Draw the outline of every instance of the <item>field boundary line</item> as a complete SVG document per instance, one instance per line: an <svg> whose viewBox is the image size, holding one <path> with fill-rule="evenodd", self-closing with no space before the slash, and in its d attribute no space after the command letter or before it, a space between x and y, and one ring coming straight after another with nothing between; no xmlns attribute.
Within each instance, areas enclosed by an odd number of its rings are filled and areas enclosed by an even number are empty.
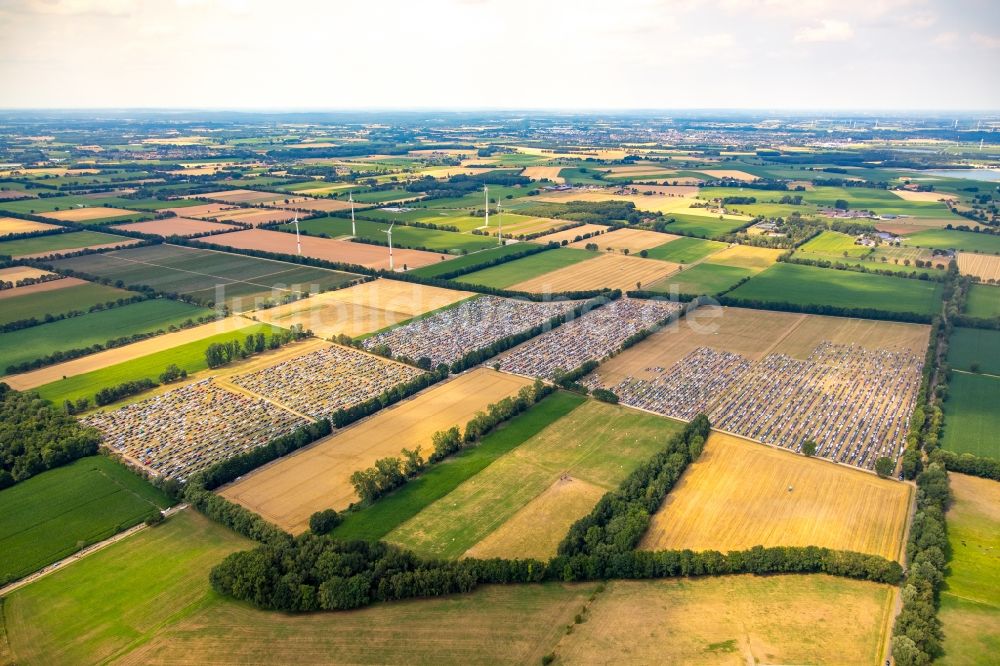
<svg viewBox="0 0 1000 666"><path fill-rule="evenodd" d="M0 602L11 593L35 581L45 577L113 544L137 533L149 527L143 522L100 542L91 545L37 571L0 588ZM160 512L166 518L182 510L188 508L189 504L180 504Z"/></svg>
<svg viewBox="0 0 1000 666"><path fill-rule="evenodd" d="M965 370L957 369L953 369L954 372L965 375L972 376L980 376L992 378L996 379L1000 379L1000 375L993 374L989 373L978 372L973 372Z"/></svg>

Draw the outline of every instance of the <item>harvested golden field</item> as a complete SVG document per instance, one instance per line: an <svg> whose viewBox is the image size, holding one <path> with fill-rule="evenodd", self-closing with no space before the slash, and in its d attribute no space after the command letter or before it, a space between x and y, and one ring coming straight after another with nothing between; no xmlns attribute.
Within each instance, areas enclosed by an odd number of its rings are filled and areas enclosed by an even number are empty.
<svg viewBox="0 0 1000 666"><path fill-rule="evenodd" d="M710 256L711 263L747 268L759 271L771 266L785 250L741 245L733 245Z"/></svg>
<svg viewBox="0 0 1000 666"><path fill-rule="evenodd" d="M717 179L734 179L746 182L751 182L757 180L757 176L739 170L723 169L698 169L699 174L700 172Z"/></svg>
<svg viewBox="0 0 1000 666"><path fill-rule="evenodd" d="M236 230L234 226L203 220L181 217L172 217L163 219L117 225L113 225L110 229L119 229L157 235L164 237L175 236L190 236L217 231Z"/></svg>
<svg viewBox="0 0 1000 666"><path fill-rule="evenodd" d="M253 190L238 189L228 190L209 193L199 195L200 198L232 204L260 204L278 201L284 202L285 200L292 201L296 199L295 195L290 195L273 192L264 192Z"/></svg>
<svg viewBox="0 0 1000 666"><path fill-rule="evenodd" d="M0 237L9 235L55 229L59 229L59 226L35 221L8 217L0 217Z"/></svg>
<svg viewBox="0 0 1000 666"><path fill-rule="evenodd" d="M286 210L317 212L337 212L351 209L351 204L348 200L334 199L295 199L292 203L288 204L279 203L275 204ZM373 204L354 202L355 211L370 208Z"/></svg>
<svg viewBox="0 0 1000 666"><path fill-rule="evenodd" d="M640 229L620 228L608 232L595 239L586 239L571 243L568 247L583 248L589 243L597 243L601 250L611 249L618 252L626 250L633 254L637 254L642 250L648 250L680 237L676 235Z"/></svg>
<svg viewBox="0 0 1000 666"><path fill-rule="evenodd" d="M587 223L573 228L544 235L534 239L533 242L542 243L556 242L561 244L564 240L572 243L576 237L586 234L603 233L607 231L609 227L603 225Z"/></svg>
<svg viewBox="0 0 1000 666"><path fill-rule="evenodd" d="M914 233L931 229L944 228L949 224L954 224L954 219L916 218L907 218L884 222L876 220L875 225L877 230L903 236ZM971 221L968 223L970 227L979 227Z"/></svg>
<svg viewBox="0 0 1000 666"><path fill-rule="evenodd" d="M237 208L223 211L209 216L221 222L233 222L256 226L274 222L285 222L290 221L296 217L297 213L289 210L279 209Z"/></svg>
<svg viewBox="0 0 1000 666"><path fill-rule="evenodd" d="M466 175L475 176L492 170L492 167L447 166L441 167L432 167L416 172L415 175L419 177L430 176L436 178L449 178L456 175ZM472 163L481 163L486 160L473 160Z"/></svg>
<svg viewBox="0 0 1000 666"><path fill-rule="evenodd" d="M544 178L557 183L562 183L566 181L558 175L564 166L528 166L522 171L522 175L536 181Z"/></svg>
<svg viewBox="0 0 1000 666"><path fill-rule="evenodd" d="M724 307L702 307L689 316L651 336L641 343L602 363L596 374L606 386L617 384L627 377L649 378L655 375L649 369L656 367L668 368L699 347L708 347L740 355L757 362L770 353L784 353L794 358L805 359L820 342L827 340L835 344L848 344L864 340L866 347L896 350L908 350L922 356L927 346L930 329L927 325Z"/></svg>
<svg viewBox="0 0 1000 666"><path fill-rule="evenodd" d="M904 200L914 202L933 202L954 200L958 198L955 195L943 192L928 192L903 189L889 190L893 194Z"/></svg>
<svg viewBox="0 0 1000 666"><path fill-rule="evenodd" d="M671 274L679 269L681 265L669 262L608 253L600 255L511 286L510 289L538 293L542 293L606 288L628 290L650 284ZM601 243L602 235L595 242Z"/></svg>
<svg viewBox="0 0 1000 666"><path fill-rule="evenodd" d="M301 236L302 255L310 257L331 261L360 265L370 268L389 269L389 256L387 247L312 236ZM258 250L293 255L297 254L296 234L260 229L252 229L202 238L202 242L223 247ZM396 268L416 268L441 261L439 254L415 250L393 248L393 255Z"/></svg>
<svg viewBox="0 0 1000 666"><path fill-rule="evenodd" d="M94 207L74 208L65 210L48 212L42 213L41 215L48 218L64 221L78 222L99 219L124 216L137 214L137 211L99 206Z"/></svg>
<svg viewBox="0 0 1000 666"><path fill-rule="evenodd" d="M968 275L979 276L983 281L996 280L1000 280L1000 256L996 255L988 255L964 252L957 252L957 262L960 273Z"/></svg>
<svg viewBox="0 0 1000 666"><path fill-rule="evenodd" d="M43 276L53 274L48 271L27 266L12 266L12 267L0 269L0 281L6 281L15 282L28 278L38 278Z"/></svg>
<svg viewBox="0 0 1000 666"><path fill-rule="evenodd" d="M499 221L502 226L502 233L504 238L519 237L531 234L542 233L552 229L561 227L573 223L566 220L518 215L512 215L504 213ZM482 230L489 235L496 236L500 229L498 225L492 225L488 228Z"/></svg>
<svg viewBox="0 0 1000 666"><path fill-rule="evenodd" d="M693 197L697 195L699 188L692 185L659 185L637 184L633 184L628 187L642 193L649 192L654 194L681 197Z"/></svg>
<svg viewBox="0 0 1000 666"><path fill-rule="evenodd" d="M560 663L571 664L778 664L880 664L892 614L895 591L891 586L822 575L780 576L733 576L654 581L611 581L587 608L583 622L564 635L553 650Z"/></svg>
<svg viewBox="0 0 1000 666"><path fill-rule="evenodd" d="M606 488L567 475L558 479L493 532L466 552L464 556L483 559L494 558L533 558L544 561L556 554L558 545L574 522L589 512L606 492Z"/></svg>
<svg viewBox="0 0 1000 666"><path fill-rule="evenodd" d="M122 346L109 349L72 360L4 378L4 382L17 390L29 390L58 380L64 377L70 377L100 369L138 358L187 343L236 330L252 325L251 321L239 316L232 316L220 320L150 338ZM66 278L57 282L68 282L74 278ZM171 384L168 388L175 388L179 384Z"/></svg>
<svg viewBox="0 0 1000 666"><path fill-rule="evenodd" d="M78 278L66 277L59 279L20 287L16 287L8 289L0 290L0 300L7 298L15 297L57 290L66 287L87 284L87 282ZM0 275L0 280L10 279Z"/></svg>
<svg viewBox="0 0 1000 666"><path fill-rule="evenodd" d="M347 288L323 293L276 307L255 312L254 318L285 328L298 324L322 337L331 338L343 334L354 337L377 331L472 296L472 292L459 291L393 280L378 279Z"/></svg>
<svg viewBox="0 0 1000 666"><path fill-rule="evenodd" d="M697 201L694 197L680 197L654 194L650 195L634 194L617 194L610 190L585 189L543 193L533 198L534 200L555 203L567 203L575 201L591 202L614 201L624 201L633 203L639 210L668 213L682 211L686 211L691 204Z"/></svg>
<svg viewBox="0 0 1000 666"><path fill-rule="evenodd" d="M756 546L817 546L872 554L899 561L911 495L911 486L853 469L766 446L720 432L712 433L700 458L690 466L654 516L639 548L647 550L742 550Z"/></svg>
<svg viewBox="0 0 1000 666"><path fill-rule="evenodd" d="M164 209L177 215L190 218L201 218L214 217L216 213L228 210L242 210L237 207L229 204L209 203L210 204L197 205L186 207Z"/></svg>
<svg viewBox="0 0 1000 666"><path fill-rule="evenodd" d="M676 172L672 166L652 164L642 164L640 165L635 165L615 166L611 167L609 173L613 176L625 176L636 177L656 175L668 177Z"/></svg>
<svg viewBox="0 0 1000 666"><path fill-rule="evenodd" d="M369 467L379 458L398 455L401 449L421 446L425 456L430 453L432 433L458 425L462 428L476 412L530 384L526 379L483 368L478 368L424 391L415 397L379 412L372 417L340 431L247 476L222 490L220 494L245 506L285 529L297 533L305 530L312 512L331 507L341 511L357 498L349 477L356 471Z"/></svg>

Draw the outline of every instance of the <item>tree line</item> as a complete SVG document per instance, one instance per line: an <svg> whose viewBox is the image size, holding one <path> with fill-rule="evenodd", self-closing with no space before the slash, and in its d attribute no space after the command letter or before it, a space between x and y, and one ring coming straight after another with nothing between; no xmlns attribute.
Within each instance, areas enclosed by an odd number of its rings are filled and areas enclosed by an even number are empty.
<svg viewBox="0 0 1000 666"><path fill-rule="evenodd" d="M281 329L273 330L270 336L266 336L264 332L258 332L254 334L248 334L243 342L236 338L223 342L211 343L204 351L206 362L209 368L217 368L228 364L236 360L245 359L268 350L275 350L290 342L300 340L306 337L310 334L303 330L302 324L294 324L288 329Z"/></svg>

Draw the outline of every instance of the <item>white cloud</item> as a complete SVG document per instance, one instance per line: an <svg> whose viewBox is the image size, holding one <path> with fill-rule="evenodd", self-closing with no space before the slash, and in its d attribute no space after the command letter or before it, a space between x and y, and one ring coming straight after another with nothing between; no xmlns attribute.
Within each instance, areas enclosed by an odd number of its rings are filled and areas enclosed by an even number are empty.
<svg viewBox="0 0 1000 666"><path fill-rule="evenodd" d="M972 36L972 40L978 45L986 48L995 49L1000 48L1000 37L992 35L988 35L981 33L974 33Z"/></svg>
<svg viewBox="0 0 1000 666"><path fill-rule="evenodd" d="M958 41L958 33L951 31L940 33L931 39L934 44L941 46L952 46Z"/></svg>
<svg viewBox="0 0 1000 666"><path fill-rule="evenodd" d="M852 39L855 32L849 23L835 19L822 19L818 25L800 28L794 35L794 41L800 43L840 42Z"/></svg>

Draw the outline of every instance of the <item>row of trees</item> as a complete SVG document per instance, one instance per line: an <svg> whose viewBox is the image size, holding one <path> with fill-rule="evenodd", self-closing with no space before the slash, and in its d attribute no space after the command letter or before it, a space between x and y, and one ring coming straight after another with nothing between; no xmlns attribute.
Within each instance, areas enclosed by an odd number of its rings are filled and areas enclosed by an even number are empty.
<svg viewBox="0 0 1000 666"><path fill-rule="evenodd" d="M6 383L0 383L0 490L46 470L66 464L78 458L96 454L101 436L95 429L84 427L68 415L53 407L33 393L22 393L12 390Z"/></svg>
<svg viewBox="0 0 1000 666"><path fill-rule="evenodd" d="M239 359L244 359L268 350L274 350L290 342L302 339L309 335L303 328L302 324L294 324L288 329L275 329L269 337L262 332L247 335L243 343L238 339L234 339L224 342L210 344L205 351L205 358L209 368L218 368Z"/></svg>
<svg viewBox="0 0 1000 666"><path fill-rule="evenodd" d="M126 397L138 394L156 387L162 384L170 383L187 377L187 371L174 364L169 364L159 376L159 384L151 379L145 378L137 380L127 381L112 387L107 387L100 390L94 395L94 403L99 406L107 405ZM64 400L63 408L66 413L72 415L84 412L90 407L91 401L90 397L81 397L74 401L68 399Z"/></svg>
<svg viewBox="0 0 1000 666"><path fill-rule="evenodd" d="M124 297L91 305L85 310L76 309L60 313L46 313L41 319L33 317L17 320L0 325L0 333L10 332L79 316L90 313L102 311L138 302L146 299L145 295L136 294L130 297Z"/></svg>
<svg viewBox="0 0 1000 666"><path fill-rule="evenodd" d="M931 323L934 315L914 312L897 312L867 307L851 308L825 304L809 304L742 298L721 294L716 298L721 305L735 307L754 309L762 309L856 318L921 323Z"/></svg>

